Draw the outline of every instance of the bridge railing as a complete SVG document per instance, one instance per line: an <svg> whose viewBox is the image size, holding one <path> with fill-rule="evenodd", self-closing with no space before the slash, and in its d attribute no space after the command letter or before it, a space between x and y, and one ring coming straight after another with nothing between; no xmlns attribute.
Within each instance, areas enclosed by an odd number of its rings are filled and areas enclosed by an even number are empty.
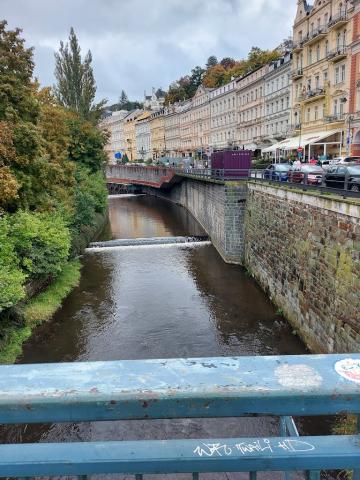
<svg viewBox="0 0 360 480"><path fill-rule="evenodd" d="M347 436L299 436L291 416L313 416L351 413L360 415L360 354L346 355L247 357L153 360L1 366L0 371L0 422L6 424L102 421L257 416L279 416L279 435L257 438L209 438L174 440L18 444L0 445L0 477L66 476L71 475L114 474L135 475L136 480L147 474L188 473L196 480L204 472L247 472L249 479L257 479L257 472L284 472L285 478L290 478L290 471L306 471L310 479L320 479L320 470L354 470L353 480L360 479L360 436L356 434Z"/></svg>
<svg viewBox="0 0 360 480"><path fill-rule="evenodd" d="M351 197L360 198L360 174L354 175L347 174L342 177L338 175L330 175L325 172L319 173L303 172L277 172L266 169L213 169L207 168L201 169L185 168L180 170L175 170L178 175L184 175L196 178L217 180L220 181L230 181L249 180L264 181L276 184L288 185L291 188L299 188L306 190L310 189L319 191L321 193L331 193L340 195L344 197Z"/></svg>
<svg viewBox="0 0 360 480"><path fill-rule="evenodd" d="M109 183L116 181L152 186L156 188L167 188L174 177L185 176L206 180L213 180L222 182L248 180L264 181L276 184L285 184L291 188L300 188L304 190L316 190L322 193L331 193L340 195L344 197L351 197L360 198L360 174L352 175L348 173L342 177L338 175L332 175L325 172L321 173L284 171L279 172L267 169L222 169L200 168L182 167L184 168L174 168L158 166L116 166L108 166L106 174Z"/></svg>
<svg viewBox="0 0 360 480"><path fill-rule="evenodd" d="M140 182L144 181L144 183L149 182L158 183L165 180L170 178L174 174L173 170L165 167L159 166L150 166L122 165L110 165L107 167L106 174L107 178L120 179L124 179L129 181L133 181Z"/></svg>

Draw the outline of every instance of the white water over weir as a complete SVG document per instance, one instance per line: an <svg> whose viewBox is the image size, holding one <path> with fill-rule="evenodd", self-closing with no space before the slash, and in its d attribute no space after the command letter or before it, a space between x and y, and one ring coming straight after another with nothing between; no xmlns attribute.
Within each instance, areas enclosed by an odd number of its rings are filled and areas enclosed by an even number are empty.
<svg viewBox="0 0 360 480"><path fill-rule="evenodd" d="M209 244L209 236L177 236L175 237L164 237L142 238L121 239L109 240L111 241L94 242L90 243L89 247L86 251L93 251L97 249L124 247L154 246L170 245L189 244Z"/></svg>

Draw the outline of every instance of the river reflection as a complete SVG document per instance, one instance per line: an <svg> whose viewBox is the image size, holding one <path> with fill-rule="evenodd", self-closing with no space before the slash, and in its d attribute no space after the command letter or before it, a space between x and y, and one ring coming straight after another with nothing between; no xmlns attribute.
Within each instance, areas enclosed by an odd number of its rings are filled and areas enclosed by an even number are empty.
<svg viewBox="0 0 360 480"><path fill-rule="evenodd" d="M301 354L306 352L304 345L293 335L290 326L278 317L272 305L261 290L240 267L225 264L212 246L171 245L167 246L137 247L99 251L85 254L82 260L83 268L80 284L69 296L51 322L38 328L32 338L26 343L20 363L183 357L288 354ZM146 439L248 436L258 436L278 434L278 425L275 419L268 418L248 419L236 419L134 421L64 425L13 427L3 428L3 441L62 441L116 439ZM184 209L152 197L140 196L110 199L110 227L104 238L124 238L205 234L203 230ZM220 479L225 475L210 475L203 478ZM229 474L226 478L248 478L241 475ZM259 478L279 478L274 473Z"/></svg>

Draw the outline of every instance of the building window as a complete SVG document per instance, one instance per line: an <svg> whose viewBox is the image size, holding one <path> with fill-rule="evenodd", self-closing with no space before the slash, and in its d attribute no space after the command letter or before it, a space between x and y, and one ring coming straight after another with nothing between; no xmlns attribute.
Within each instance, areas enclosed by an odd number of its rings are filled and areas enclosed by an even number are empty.
<svg viewBox="0 0 360 480"><path fill-rule="evenodd" d="M340 100L339 105L340 114L342 117L344 110L344 105Z"/></svg>
<svg viewBox="0 0 360 480"><path fill-rule="evenodd" d="M314 111L314 120L317 120L318 118L318 106L315 106Z"/></svg>
<svg viewBox="0 0 360 480"><path fill-rule="evenodd" d="M337 84L340 82L340 74L339 67L336 67L335 70L335 74L334 83Z"/></svg>
<svg viewBox="0 0 360 480"><path fill-rule="evenodd" d="M316 58L318 62L320 59L320 45L318 44L316 51Z"/></svg>
<svg viewBox="0 0 360 480"><path fill-rule="evenodd" d="M336 116L338 112L338 101L336 98L334 101L334 115Z"/></svg>
<svg viewBox="0 0 360 480"><path fill-rule="evenodd" d="M345 82L346 76L346 66L345 64L341 66L341 71L340 76L341 82Z"/></svg>
<svg viewBox="0 0 360 480"><path fill-rule="evenodd" d="M312 63L312 51L311 47L308 51L308 64L311 65Z"/></svg>
<svg viewBox="0 0 360 480"><path fill-rule="evenodd" d="M342 46L345 47L346 45L346 33L347 33L345 29L342 34Z"/></svg>
<svg viewBox="0 0 360 480"><path fill-rule="evenodd" d="M307 122L310 122L310 117L311 111L309 107L307 110L307 115L306 119L307 117Z"/></svg>
<svg viewBox="0 0 360 480"><path fill-rule="evenodd" d="M329 42L330 41L326 40L325 45L325 55L326 57L329 53Z"/></svg>

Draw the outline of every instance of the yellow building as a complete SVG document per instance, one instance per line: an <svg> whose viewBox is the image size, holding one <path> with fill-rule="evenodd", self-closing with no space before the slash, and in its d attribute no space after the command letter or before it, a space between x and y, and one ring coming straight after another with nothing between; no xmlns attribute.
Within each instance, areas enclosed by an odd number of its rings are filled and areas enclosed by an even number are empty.
<svg viewBox="0 0 360 480"><path fill-rule="evenodd" d="M165 142L165 128L164 113L164 109L162 109L152 113L150 119L150 132L151 140L152 158L155 160L161 157L165 156L166 147Z"/></svg>
<svg viewBox="0 0 360 480"><path fill-rule="evenodd" d="M326 154L335 155L345 153L346 145L346 121L348 115L351 53L349 49L352 36L352 25L351 18L353 7L349 1L343 0L315 0L312 6L308 4L306 0L298 0L297 12L293 29L294 46L293 50L292 91L292 113L295 132L299 138L299 146L305 147L305 153L307 157Z"/></svg>
<svg viewBox="0 0 360 480"><path fill-rule="evenodd" d="M137 160L136 139L136 124L137 120L144 112L138 109L130 112L128 116L124 118L123 123L123 134L124 152L127 156L130 162Z"/></svg>

